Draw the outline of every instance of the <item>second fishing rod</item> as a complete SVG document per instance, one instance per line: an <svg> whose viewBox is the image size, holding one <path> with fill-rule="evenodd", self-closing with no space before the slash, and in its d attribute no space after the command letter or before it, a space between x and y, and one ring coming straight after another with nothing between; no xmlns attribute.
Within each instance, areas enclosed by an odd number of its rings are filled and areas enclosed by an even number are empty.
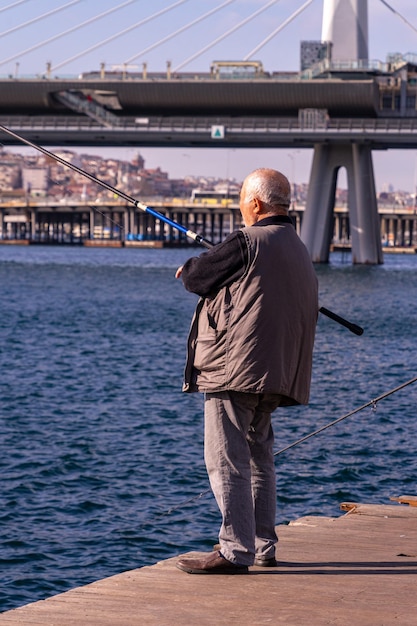
<svg viewBox="0 0 417 626"><path fill-rule="evenodd" d="M212 248L214 244L199 234L183 226L131 196L75 165L15 132L5 126L0 124L0 130L22 143L40 152L64 166L76 172L91 181L104 188L133 205L140 210L148 214L182 233L187 237L196 243L208 249ZM319 312L343 326L358 336L363 334L363 328L349 321L325 307L320 306Z"/></svg>

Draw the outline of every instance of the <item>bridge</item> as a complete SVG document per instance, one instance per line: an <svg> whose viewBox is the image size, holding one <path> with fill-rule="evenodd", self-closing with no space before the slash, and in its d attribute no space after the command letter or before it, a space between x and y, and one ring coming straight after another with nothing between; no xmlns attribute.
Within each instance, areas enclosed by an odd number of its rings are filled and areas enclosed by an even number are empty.
<svg viewBox="0 0 417 626"><path fill-rule="evenodd" d="M0 204L0 244L66 244L92 246L131 247L168 247L194 245L183 233L141 211L121 199L107 200L98 200L94 203L66 198L60 200L27 198L4 201ZM173 198L143 199L163 216L200 234L213 243L219 243L230 233L242 225L237 199L232 197L219 201L205 197L197 199ZM379 211L380 223L380 239L386 251L417 252L417 214L415 206L382 206ZM332 250L349 250L351 231L348 206L339 203L333 210ZM290 213L299 235L305 212L305 204L293 201Z"/></svg>
<svg viewBox="0 0 417 626"><path fill-rule="evenodd" d="M144 78L135 76L91 78L83 77L77 80L48 79L14 80L0 80L0 123L24 134L26 138L47 145L86 146L90 145L115 146L252 147L313 147L318 143L346 144L353 141L370 145L373 149L402 148L415 148L417 135L417 84L412 81L417 72L417 57L402 62L402 79L392 79L393 72L376 74L365 68L360 69L361 78L350 78L345 70L341 78L332 65L326 70L327 78L302 79L298 73L285 78L265 75L250 79L237 76L233 79L219 78L209 74L164 76L149 74ZM3 134L2 144L15 144L16 140Z"/></svg>
<svg viewBox="0 0 417 626"><path fill-rule="evenodd" d="M45 75L30 80L11 77L0 80L0 123L41 145L86 146L243 147L314 148L314 157L301 235L315 262L328 262L337 176L340 167L347 167L349 193L349 213L352 237L352 258L355 263L383 263L371 151L392 148L417 148L417 55L398 56L385 63L369 61L367 57L367 0L327 0L324 6L323 29L327 29L324 42L305 42L305 56L311 60L301 72L265 72L260 61L214 62L209 73L189 73L174 71L168 64L166 72L150 73L145 66L142 72L107 71L103 65L99 71L81 74L78 78L64 79L54 76L50 68ZM6 145L17 141L3 133L0 141ZM357 9L352 19L352 5Z"/></svg>

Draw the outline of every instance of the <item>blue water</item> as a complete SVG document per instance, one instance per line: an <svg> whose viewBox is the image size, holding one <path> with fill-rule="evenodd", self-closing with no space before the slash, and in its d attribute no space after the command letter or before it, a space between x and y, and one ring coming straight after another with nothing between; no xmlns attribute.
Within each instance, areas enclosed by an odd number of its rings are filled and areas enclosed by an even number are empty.
<svg viewBox="0 0 417 626"><path fill-rule="evenodd" d="M186 335L196 299L174 279L175 268L188 257L190 250L146 250L0 246L0 470L1 474L0 541L0 610L6 610L101 578L192 550L209 550L216 541L220 519L208 486L203 460L202 396L181 394ZM383 267L351 267L349 256L333 255L329 266L317 267L322 304L366 328L361 338L321 315L317 330L311 405L278 410L274 417L276 451L417 375L417 255L386 255ZM389 496L417 493L416 422L417 383L346 419L308 441L276 457L278 495L277 524L309 514L338 516L341 501L388 502Z"/></svg>

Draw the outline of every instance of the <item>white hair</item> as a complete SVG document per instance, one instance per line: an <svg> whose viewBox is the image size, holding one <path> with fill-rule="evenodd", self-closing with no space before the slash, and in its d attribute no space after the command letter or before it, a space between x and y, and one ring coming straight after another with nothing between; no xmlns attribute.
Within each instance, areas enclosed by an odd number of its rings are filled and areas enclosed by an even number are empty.
<svg viewBox="0 0 417 626"><path fill-rule="evenodd" d="M291 200L291 191L288 179L278 171L266 168L259 168L251 173L247 178L245 182L245 193L248 200L256 198L271 206L277 206L289 207Z"/></svg>

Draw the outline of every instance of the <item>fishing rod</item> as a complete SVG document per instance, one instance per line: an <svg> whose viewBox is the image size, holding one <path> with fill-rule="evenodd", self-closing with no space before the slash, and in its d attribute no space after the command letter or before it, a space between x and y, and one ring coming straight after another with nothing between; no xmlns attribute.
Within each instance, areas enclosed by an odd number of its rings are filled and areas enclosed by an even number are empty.
<svg viewBox="0 0 417 626"><path fill-rule="evenodd" d="M211 249L213 244L200 235L188 229L122 191L117 189L104 181L55 154L23 137L17 133L0 124L0 129L11 136L34 149L42 153L46 156L56 161L81 175L118 196L142 211L153 216L153 217L162 221L174 228L178 230L197 243Z"/></svg>
<svg viewBox="0 0 417 626"><path fill-rule="evenodd" d="M274 456L279 455L327 429L332 426L338 423L370 406L375 410L378 402L395 393L411 384L417 382L417 376L408 381L371 400L365 404L355 409L343 416L335 420L303 437L274 453Z"/></svg>
<svg viewBox="0 0 417 626"><path fill-rule="evenodd" d="M208 249L212 248L215 245L201 235L190 230L122 191L73 164L67 161L61 157L36 144L1 124L0 125L0 130L21 142L40 152L64 166L69 168L93 182L104 188L133 205L140 210L181 232L189 238ZM324 307L320 307L319 312L335 321L349 330L353 333L359 336L363 334L363 328L343 318L337 314Z"/></svg>

